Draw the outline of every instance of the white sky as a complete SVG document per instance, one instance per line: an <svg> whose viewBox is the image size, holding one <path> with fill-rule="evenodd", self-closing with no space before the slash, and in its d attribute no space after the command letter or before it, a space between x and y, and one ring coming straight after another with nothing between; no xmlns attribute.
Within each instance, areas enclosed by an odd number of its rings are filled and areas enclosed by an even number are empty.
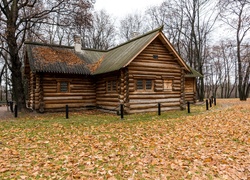
<svg viewBox="0 0 250 180"><path fill-rule="evenodd" d="M107 13L113 16L113 18L121 18L125 16L130 13L139 12L143 13L145 9L151 6L158 5L164 1L162 0L96 0L95 7L96 10L106 9Z"/></svg>

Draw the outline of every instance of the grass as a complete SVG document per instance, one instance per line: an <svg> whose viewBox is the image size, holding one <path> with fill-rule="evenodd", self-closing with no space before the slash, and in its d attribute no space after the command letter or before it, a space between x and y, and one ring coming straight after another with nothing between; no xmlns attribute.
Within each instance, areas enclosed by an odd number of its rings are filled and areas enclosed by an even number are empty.
<svg viewBox="0 0 250 180"><path fill-rule="evenodd" d="M240 120L234 121L230 124L235 124L234 135L226 134L233 132L226 129L222 132L226 133L221 137L222 127L228 127L223 120L225 115L220 111L220 107L217 106L208 111L205 110L205 104L192 106L190 115L185 111L176 111L162 112L161 116L157 116L157 112L140 114L125 115L123 121L118 115L103 113L98 111L70 112L69 119L66 119L64 113L26 114L21 113L17 119L14 118L9 120L0 121L0 166L0 179L119 179L188 179L205 177L211 179L215 177L222 177L211 167L218 166L212 157L211 152L216 153L216 149L220 147L223 157L234 157L230 163L239 162L243 158L248 158L243 150L248 144L247 138L249 125L245 124L245 130L240 125ZM238 147L239 145L242 152L240 157L235 153L230 154L226 148ZM244 106L240 107L243 112L246 118L249 112ZM224 137L225 141L220 144L215 144ZM222 159L226 164L228 159ZM215 127L219 127L219 131L216 131ZM208 168L212 162L215 164ZM238 133L245 135L241 137ZM247 162L245 159L241 162Z"/></svg>
<svg viewBox="0 0 250 180"><path fill-rule="evenodd" d="M78 126L76 125L87 126L96 126L104 124L117 123L132 123L152 121L173 119L178 118L182 116L192 116L204 112L204 105L193 105L191 111L192 111L189 115L186 110L180 111L174 111L162 112L160 117L157 112L149 113L145 113L125 115L123 120L118 115L114 114L106 113L99 111L93 111L73 112L69 112L69 119L65 119L65 113L47 113L43 114L33 113L29 114L19 113L17 118L15 118L1 122L2 128L6 129L7 128L12 128L16 126L19 128L26 128L38 126L49 126L54 123L59 123L65 126L73 125Z"/></svg>

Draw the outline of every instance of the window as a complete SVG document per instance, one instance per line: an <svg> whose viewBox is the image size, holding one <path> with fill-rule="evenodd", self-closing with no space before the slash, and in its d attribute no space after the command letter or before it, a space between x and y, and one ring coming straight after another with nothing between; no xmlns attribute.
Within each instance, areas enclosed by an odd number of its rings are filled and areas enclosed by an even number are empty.
<svg viewBox="0 0 250 180"><path fill-rule="evenodd" d="M173 84L173 80L166 80L165 78L164 83L164 90L171 90L172 92Z"/></svg>
<svg viewBox="0 0 250 180"><path fill-rule="evenodd" d="M137 79L136 82L136 90L139 91L152 91L153 89L153 81L148 79L144 80L146 79Z"/></svg>
<svg viewBox="0 0 250 180"><path fill-rule="evenodd" d="M116 80L111 80L113 81L107 81L106 84L106 91L109 92L113 92L117 91L117 84Z"/></svg>
<svg viewBox="0 0 250 180"><path fill-rule="evenodd" d="M63 81L65 82L58 82L58 86L59 84L58 88L58 92L66 93L69 92L69 82L67 82Z"/></svg>
<svg viewBox="0 0 250 180"><path fill-rule="evenodd" d="M137 80L136 85L136 89L139 90L143 90L143 80Z"/></svg>
<svg viewBox="0 0 250 180"><path fill-rule="evenodd" d="M152 80L145 80L146 82L146 88L144 89L148 90L151 90L152 88Z"/></svg>

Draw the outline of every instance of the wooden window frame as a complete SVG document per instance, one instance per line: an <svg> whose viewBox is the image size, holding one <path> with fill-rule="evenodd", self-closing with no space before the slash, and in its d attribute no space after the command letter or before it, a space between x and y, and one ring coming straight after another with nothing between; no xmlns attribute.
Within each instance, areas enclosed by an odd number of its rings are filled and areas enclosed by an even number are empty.
<svg viewBox="0 0 250 180"><path fill-rule="evenodd" d="M113 80L115 79L111 80L107 80L106 83L106 93L113 92L117 92L118 86L117 80Z"/></svg>
<svg viewBox="0 0 250 180"><path fill-rule="evenodd" d="M70 81L57 81L57 92L60 93L70 93ZM62 83L67 83L67 91L62 91L62 85L61 87Z"/></svg>
<svg viewBox="0 0 250 180"><path fill-rule="evenodd" d="M154 91L154 80L152 79L136 79L135 82L135 90L138 91L145 92L150 91ZM142 81L142 89L138 89L138 84L137 83L138 81ZM151 83L151 87L149 90L147 87L147 81L150 81Z"/></svg>
<svg viewBox="0 0 250 180"><path fill-rule="evenodd" d="M173 91L174 87L173 89L174 85L174 80L172 79L163 79L163 90L166 91ZM165 88L166 86L165 85L166 81L172 82L171 83L171 88Z"/></svg>

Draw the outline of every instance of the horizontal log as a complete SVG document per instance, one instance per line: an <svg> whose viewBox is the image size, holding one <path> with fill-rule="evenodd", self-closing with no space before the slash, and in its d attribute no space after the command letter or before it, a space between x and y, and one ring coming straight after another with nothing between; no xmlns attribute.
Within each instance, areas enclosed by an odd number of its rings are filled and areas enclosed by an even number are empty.
<svg viewBox="0 0 250 180"><path fill-rule="evenodd" d="M119 95L118 92L109 92L105 93L102 94L98 93L96 95L97 99L99 97L103 97L114 98L118 98Z"/></svg>
<svg viewBox="0 0 250 180"><path fill-rule="evenodd" d="M140 100L136 99L130 99L129 104L139 104L146 103L144 104L149 103L155 103L153 104L162 103L166 103L175 102L179 102L180 100L180 98L168 98L164 99L138 99Z"/></svg>
<svg viewBox="0 0 250 180"><path fill-rule="evenodd" d="M57 89L57 84L56 86L48 85L49 86L43 85L43 89Z"/></svg>
<svg viewBox="0 0 250 180"><path fill-rule="evenodd" d="M96 87L96 91L106 91L106 85L104 86L98 86Z"/></svg>
<svg viewBox="0 0 250 180"><path fill-rule="evenodd" d="M70 92L72 93L76 93L89 94L95 94L95 91L93 90L77 90L71 89Z"/></svg>
<svg viewBox="0 0 250 180"><path fill-rule="evenodd" d="M138 56L141 57L153 57L153 55L157 54L159 59L159 56L166 57L170 57L172 59L175 57L173 56L167 51L165 51L167 50L159 47L154 49L152 48L154 47L149 48L151 47L147 48Z"/></svg>
<svg viewBox="0 0 250 180"><path fill-rule="evenodd" d="M186 92L185 90L185 95L192 95L193 97L194 93L193 91L191 92Z"/></svg>
<svg viewBox="0 0 250 180"><path fill-rule="evenodd" d="M180 91L182 89L179 87L175 87L174 85L173 90L176 91Z"/></svg>
<svg viewBox="0 0 250 180"><path fill-rule="evenodd" d="M81 96L62 96L58 97L44 97L44 100L74 100L79 99L77 100L82 99L84 98Z"/></svg>
<svg viewBox="0 0 250 180"><path fill-rule="evenodd" d="M173 58L173 54L172 56L168 51L165 51L167 50L159 46L157 48L155 47L147 47L144 52L139 56L142 56L146 54L145 52L144 54L145 51L152 54L156 54L166 57Z"/></svg>
<svg viewBox="0 0 250 180"><path fill-rule="evenodd" d="M165 89L162 87L155 87L155 91L163 91Z"/></svg>
<svg viewBox="0 0 250 180"><path fill-rule="evenodd" d="M137 56L136 60L140 60L151 61L151 62L154 61L169 61L174 60L174 57L166 53L162 53L160 54L156 52L152 52L151 54L142 54L138 56ZM155 55L158 55L158 58L156 59L155 60L153 56Z"/></svg>
<svg viewBox="0 0 250 180"><path fill-rule="evenodd" d="M131 70L131 72L129 73L136 75L149 75L151 76L158 75L158 76L163 74L163 73L167 75L176 77L180 77L180 73L171 71L167 71L167 70L163 72L159 71L152 71L154 72L145 70L141 69L143 70Z"/></svg>
<svg viewBox="0 0 250 180"><path fill-rule="evenodd" d="M71 108L79 108L89 106L95 106L95 103L79 103L67 104L61 103L63 104L45 104L45 109L52 109L65 108L66 105L70 106L68 107Z"/></svg>
<svg viewBox="0 0 250 180"><path fill-rule="evenodd" d="M163 84L163 80L161 79L156 79L155 82L155 84Z"/></svg>
<svg viewBox="0 0 250 180"><path fill-rule="evenodd" d="M59 77L57 76L53 77L45 76L44 78L43 76L43 81L55 81L53 82L58 81L73 81L71 79L75 78L71 76L67 77ZM79 81L81 81L80 78Z"/></svg>
<svg viewBox="0 0 250 180"><path fill-rule="evenodd" d="M101 95L106 94L106 90L104 91L96 91L96 96L103 96Z"/></svg>
<svg viewBox="0 0 250 180"><path fill-rule="evenodd" d="M44 92L44 97L52 97L67 96L95 96L95 93L49 93L45 92L47 93Z"/></svg>
<svg viewBox="0 0 250 180"><path fill-rule="evenodd" d="M44 89L44 92L47 93L56 93L57 91L57 89Z"/></svg>
<svg viewBox="0 0 250 180"><path fill-rule="evenodd" d="M53 88L57 87L57 83L49 83L51 84L48 83L44 84L46 83L42 83L44 88L51 88L55 87Z"/></svg>
<svg viewBox="0 0 250 180"><path fill-rule="evenodd" d="M143 98L156 98L154 99L161 98L175 98L180 97L180 93L176 91L177 92L173 91L170 91L166 92L168 91L158 92L140 92L136 91L134 92L130 92L130 99Z"/></svg>
<svg viewBox="0 0 250 180"><path fill-rule="evenodd" d="M95 104L96 102L96 100L94 99L87 99L83 100L58 100L60 101L56 100L44 100L44 103L47 104L61 104L61 103L65 104L80 103L90 103Z"/></svg>
<svg viewBox="0 0 250 180"><path fill-rule="evenodd" d="M96 88L96 84L94 82L91 84L84 84L86 83L78 84L70 83L70 87L73 88L77 89L81 88L84 89L95 89Z"/></svg>
<svg viewBox="0 0 250 180"><path fill-rule="evenodd" d="M135 90L135 86L134 85L130 87L129 88L129 92L134 92Z"/></svg>
<svg viewBox="0 0 250 180"><path fill-rule="evenodd" d="M152 63L152 59L151 61L139 60L135 60L137 61L133 61L129 66L129 70L136 70L141 69L142 66L143 68L143 70L152 71L156 71L154 70L159 69L159 71L165 72L167 69L170 70L174 70L178 72L181 72L180 67L180 65L175 62L166 62L160 61L159 63L158 59L155 63Z"/></svg>
<svg viewBox="0 0 250 180"><path fill-rule="evenodd" d="M135 65L130 65L129 68L131 70L130 74L133 71L146 71L151 73L154 72L158 72L167 73L172 72L181 74L180 73L180 72L179 68L178 68L171 66L170 66L159 64L159 67L155 67L147 66L148 67L142 66L143 67L139 66L139 67Z"/></svg>
<svg viewBox="0 0 250 180"><path fill-rule="evenodd" d="M117 102L118 100L118 96L112 98L108 97L106 97L98 96L97 98L96 96L96 101L99 102L103 101L104 102Z"/></svg>
<svg viewBox="0 0 250 180"><path fill-rule="evenodd" d="M146 104L130 104L130 108L133 109L146 109L158 107L158 103L152 103L148 104L144 103ZM177 102L173 103L161 103L161 108L168 107L180 107L180 102Z"/></svg>
<svg viewBox="0 0 250 180"><path fill-rule="evenodd" d="M117 106L119 103L119 101L118 98L116 102L112 101L114 102L100 101L95 102L98 104L96 105L109 106Z"/></svg>

